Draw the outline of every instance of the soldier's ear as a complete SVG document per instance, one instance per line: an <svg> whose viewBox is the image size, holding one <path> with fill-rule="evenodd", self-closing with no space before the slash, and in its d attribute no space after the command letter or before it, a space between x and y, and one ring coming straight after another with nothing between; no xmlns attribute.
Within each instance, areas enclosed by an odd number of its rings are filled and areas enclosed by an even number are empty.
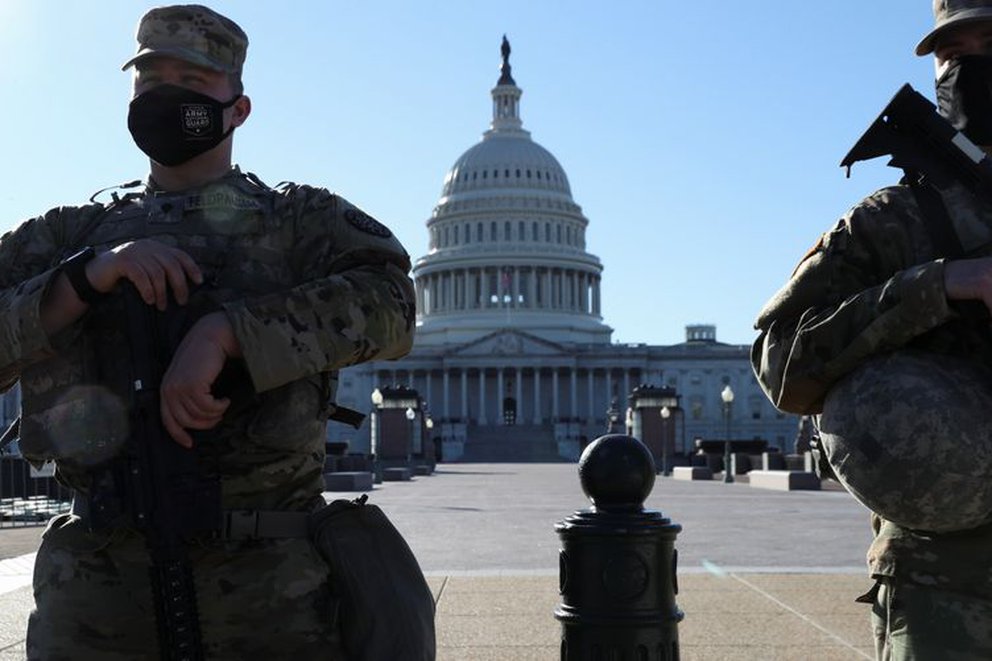
<svg viewBox="0 0 992 661"><path fill-rule="evenodd" d="M246 95L241 95L232 107L232 114L231 123L232 127L239 127L246 121L251 112L251 99Z"/></svg>

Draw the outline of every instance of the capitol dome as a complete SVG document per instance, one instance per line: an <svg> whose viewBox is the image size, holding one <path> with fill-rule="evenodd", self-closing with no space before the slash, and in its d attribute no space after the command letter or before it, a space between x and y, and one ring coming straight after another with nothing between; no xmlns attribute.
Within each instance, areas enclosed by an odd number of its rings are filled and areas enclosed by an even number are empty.
<svg viewBox="0 0 992 661"><path fill-rule="evenodd" d="M565 172L552 154L543 147L530 139L528 132L520 131L516 133L489 132L484 140L466 151L456 162L446 175L441 201L442 205L449 196L509 187L538 191L542 194L557 193L571 201L571 193Z"/></svg>
<svg viewBox="0 0 992 661"><path fill-rule="evenodd" d="M481 141L462 154L445 176L442 193L427 224L430 238L429 253L417 261L413 271L418 297L417 345L444 345L471 341L508 325L555 342L571 344L609 343L612 330L603 323L600 312L600 278L603 267L597 257L585 251L585 233L589 222L573 199L566 173L555 157L524 130L520 116L521 91L511 75L509 42L503 37L501 76L492 91L493 118Z"/></svg>

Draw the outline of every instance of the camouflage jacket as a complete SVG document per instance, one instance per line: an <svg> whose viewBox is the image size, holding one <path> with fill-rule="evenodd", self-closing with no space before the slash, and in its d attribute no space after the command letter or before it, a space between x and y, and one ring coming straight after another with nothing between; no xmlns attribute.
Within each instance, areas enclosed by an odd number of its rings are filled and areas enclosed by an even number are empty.
<svg viewBox="0 0 992 661"><path fill-rule="evenodd" d="M226 312L242 349L251 399L233 405L213 434L213 454L218 455L225 508L288 509L300 507L322 490L325 416L338 369L364 361L400 358L411 348L415 313L409 256L389 230L340 197L318 188L288 184L272 190L235 168L224 178L198 189L169 194L149 186L114 203L55 208L0 238L0 391L20 380L22 388L22 451L30 461L56 460L60 477L74 487L86 492L88 468L114 453L114 404L87 383L87 318L96 314L92 309L75 324L50 338L40 329L39 303L60 262L87 245L99 252L134 239L151 238L186 251L200 265L212 304Z"/></svg>
<svg viewBox="0 0 992 661"><path fill-rule="evenodd" d="M803 259L787 283L762 309L755 324L760 333L752 348L752 364L759 381L771 401L782 410L802 414L820 413L824 396L832 384L870 356L908 346L931 351L963 355L992 364L992 339L985 320L975 318L966 305L948 304L943 285L944 260L934 246L912 192L907 186L895 186L877 191L847 213L832 230L823 235ZM955 225L954 229L967 255L992 254L992 205L982 204L963 188L952 188L941 193Z"/></svg>
<svg viewBox="0 0 992 661"><path fill-rule="evenodd" d="M761 310L755 325L760 334L752 348L752 366L769 399L780 409L801 414L818 414L830 386L870 356L905 347L965 356L992 366L992 337L987 316L968 304L949 303L944 293L944 259L936 249L911 188L901 185L878 190L849 211L804 257L787 283ZM992 553L992 535L987 530L947 537L921 535L880 519L868 558L872 574L914 576L916 580L977 587L992 596L992 573L986 560ZM992 255L992 207L961 187L951 187L940 192L966 256Z"/></svg>

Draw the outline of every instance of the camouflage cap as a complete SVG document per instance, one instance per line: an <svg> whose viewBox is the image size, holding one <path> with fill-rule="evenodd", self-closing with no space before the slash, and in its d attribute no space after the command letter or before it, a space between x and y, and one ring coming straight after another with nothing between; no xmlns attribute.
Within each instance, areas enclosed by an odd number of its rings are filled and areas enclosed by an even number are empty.
<svg viewBox="0 0 992 661"><path fill-rule="evenodd" d="M938 532L963 530L990 523L992 516L992 431L987 419L992 406L992 371L971 359L904 349L870 359L835 384L828 393L818 423L821 444L834 473L847 490L866 507L886 519L907 528Z"/></svg>
<svg viewBox="0 0 992 661"><path fill-rule="evenodd" d="M248 37L236 23L203 5L173 5L150 9L139 21L136 36L138 52L122 66L123 71L146 57L157 55L166 55L214 70L240 75L246 55Z"/></svg>
<svg viewBox="0 0 992 661"><path fill-rule="evenodd" d="M933 0L933 10L935 17L935 28L920 41L915 50L916 54L922 56L933 52L936 39L950 29L968 23L986 21L992 21L992 0Z"/></svg>

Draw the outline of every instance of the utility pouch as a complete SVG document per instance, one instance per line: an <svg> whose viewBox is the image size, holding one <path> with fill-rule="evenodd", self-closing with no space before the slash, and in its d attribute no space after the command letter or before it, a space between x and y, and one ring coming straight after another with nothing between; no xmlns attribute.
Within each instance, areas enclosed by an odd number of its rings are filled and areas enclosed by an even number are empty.
<svg viewBox="0 0 992 661"><path fill-rule="evenodd" d="M408 544L379 507L366 503L367 495L353 501L338 499L310 514L309 529L311 540L330 568L331 589L340 600L339 612L342 642L351 661L434 661L436 650L433 597L417 561Z"/></svg>

